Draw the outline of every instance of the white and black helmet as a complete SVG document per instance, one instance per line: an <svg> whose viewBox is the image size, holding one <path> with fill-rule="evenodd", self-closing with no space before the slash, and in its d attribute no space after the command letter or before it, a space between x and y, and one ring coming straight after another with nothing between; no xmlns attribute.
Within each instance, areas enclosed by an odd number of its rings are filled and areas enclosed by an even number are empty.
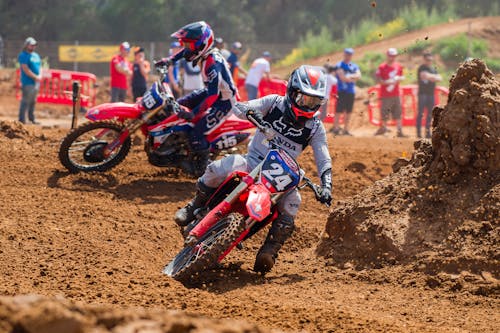
<svg viewBox="0 0 500 333"><path fill-rule="evenodd" d="M289 107L285 113L287 120L297 126L304 126L305 122L317 115L319 108L325 103L327 94L326 89L327 80L325 74L320 68L308 65L303 65L293 71L288 81L286 97L289 104Z"/></svg>

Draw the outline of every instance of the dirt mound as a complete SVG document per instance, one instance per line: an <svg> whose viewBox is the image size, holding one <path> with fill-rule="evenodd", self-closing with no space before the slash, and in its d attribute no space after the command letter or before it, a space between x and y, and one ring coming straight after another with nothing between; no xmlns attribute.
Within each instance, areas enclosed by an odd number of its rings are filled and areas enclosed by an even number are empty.
<svg viewBox="0 0 500 333"><path fill-rule="evenodd" d="M33 295L12 297L0 297L0 331L5 332L50 333L84 333L88 332L139 333L144 333L223 332L234 333L269 332L253 325L233 320L221 320L209 319L199 316L186 314L179 311L152 311L141 308L123 309L117 309L116 307L75 304L63 298L49 298Z"/></svg>
<svg viewBox="0 0 500 333"><path fill-rule="evenodd" d="M461 65L451 82L448 104L443 108L435 108L432 144L427 141L416 141L412 160L400 159L393 165L394 173L371 186L352 198L338 205L329 217L326 228L329 238L324 240L317 249L320 254L334 259L336 263L378 268L385 265L406 264L413 270L421 271L431 275L427 280L429 286L434 287L453 279L452 290L466 289L479 294L496 294L500 292L500 249L500 131L500 85L482 61L474 60Z"/></svg>
<svg viewBox="0 0 500 333"><path fill-rule="evenodd" d="M15 139L17 138L22 139L26 138L30 136L30 134L23 125L23 124L17 121L0 121L0 135L5 137L9 139Z"/></svg>

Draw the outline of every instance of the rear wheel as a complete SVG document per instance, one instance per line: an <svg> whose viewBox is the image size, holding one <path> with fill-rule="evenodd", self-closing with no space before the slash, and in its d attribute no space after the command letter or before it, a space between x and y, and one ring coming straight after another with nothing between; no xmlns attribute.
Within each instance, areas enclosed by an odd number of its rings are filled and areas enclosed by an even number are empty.
<svg viewBox="0 0 500 333"><path fill-rule="evenodd" d="M101 172L109 170L122 162L130 150L131 144L131 140L128 136L123 143L108 153L104 149L120 136L124 128L123 124L112 121L99 121L84 124L71 131L64 139L61 144L59 152L59 158L62 165L72 173L97 171Z"/></svg>
<svg viewBox="0 0 500 333"><path fill-rule="evenodd" d="M166 266L163 272L177 280L184 282L196 280L200 273L215 266L221 256L238 238L245 229L245 218L242 214L236 213L231 213L218 222L192 246L187 246L177 254L175 258Z"/></svg>

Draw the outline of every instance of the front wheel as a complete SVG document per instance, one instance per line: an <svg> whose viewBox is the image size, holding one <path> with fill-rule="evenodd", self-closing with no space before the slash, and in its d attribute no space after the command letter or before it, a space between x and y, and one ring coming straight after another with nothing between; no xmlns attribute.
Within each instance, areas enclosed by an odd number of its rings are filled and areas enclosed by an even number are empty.
<svg viewBox="0 0 500 333"><path fill-rule="evenodd" d="M187 246L179 252L173 260L164 268L163 272L177 280L183 282L188 282L196 279L202 271L206 270L215 266L221 256L238 238L245 229L245 218L242 214L236 213L231 213L218 222L199 239L195 245Z"/></svg>
<svg viewBox="0 0 500 333"><path fill-rule="evenodd" d="M130 135L120 144L112 149L109 149L109 144L118 139L124 129L124 125L113 121L99 121L84 124L71 131L64 139L61 144L59 151L59 157L60 161L65 168L72 173L97 171L102 172L109 170L122 162L129 152L131 145Z"/></svg>

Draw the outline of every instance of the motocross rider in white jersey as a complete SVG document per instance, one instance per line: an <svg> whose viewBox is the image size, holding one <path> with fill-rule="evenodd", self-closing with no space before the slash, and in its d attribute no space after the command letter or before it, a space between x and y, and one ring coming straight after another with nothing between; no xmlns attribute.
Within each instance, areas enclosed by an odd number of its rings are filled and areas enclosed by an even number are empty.
<svg viewBox="0 0 500 333"><path fill-rule="evenodd" d="M308 145L312 146L318 173L321 179L321 188L320 195L317 199L323 203L330 203L332 199L331 162L324 126L317 116L319 108L326 100L326 75L320 70L311 66L303 65L292 72L288 83L286 96L270 95L254 100L236 105L235 114L241 118L251 117L268 129L264 131L257 131L249 146L247 155L232 155L213 162L207 166L205 173L198 180L196 197L176 213L175 220L178 225L185 226L194 218L193 214L196 209L204 206L210 196L231 172L238 170L243 171L251 171L263 160L270 148L266 139L271 135L275 145L297 158ZM263 245L258 252L254 267L255 272L265 273L271 270L277 257L278 252L284 243L291 235L294 229L294 220L302 200L299 193L296 189L286 195L278 204L279 216L273 222Z"/></svg>

